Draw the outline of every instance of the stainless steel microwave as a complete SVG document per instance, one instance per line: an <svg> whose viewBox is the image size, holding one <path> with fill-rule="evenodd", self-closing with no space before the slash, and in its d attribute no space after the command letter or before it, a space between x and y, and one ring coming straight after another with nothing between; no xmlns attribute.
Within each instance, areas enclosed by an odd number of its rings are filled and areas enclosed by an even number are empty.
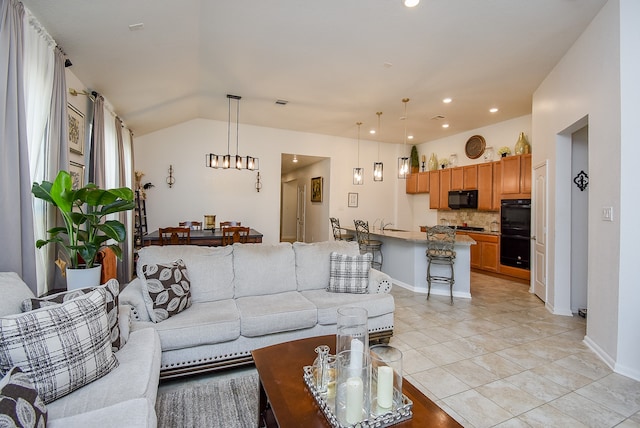
<svg viewBox="0 0 640 428"><path fill-rule="evenodd" d="M461 191L449 191L448 196L448 204L449 208L454 209L461 209L465 208L472 209L477 209L478 203L478 190L463 190Z"/></svg>

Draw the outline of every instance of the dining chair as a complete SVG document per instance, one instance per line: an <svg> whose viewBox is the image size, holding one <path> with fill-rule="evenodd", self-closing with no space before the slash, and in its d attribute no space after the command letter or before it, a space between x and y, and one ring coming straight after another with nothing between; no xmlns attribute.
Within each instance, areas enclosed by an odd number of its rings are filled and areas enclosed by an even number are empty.
<svg viewBox="0 0 640 428"><path fill-rule="evenodd" d="M379 270L381 269L383 260L383 255L381 250L382 242L383 241L370 239L368 222L361 220L354 220L354 223L356 231L356 239L358 243L361 254L371 253L373 254L372 267Z"/></svg>
<svg viewBox="0 0 640 428"><path fill-rule="evenodd" d="M241 243L247 243L250 231L250 227L232 226L222 227L222 246L234 244L235 242Z"/></svg>
<svg viewBox="0 0 640 428"><path fill-rule="evenodd" d="M334 239L337 240L354 241L354 235L348 232L342 232L347 230L343 228L340 225L339 219L330 216L330 221L332 228Z"/></svg>
<svg viewBox="0 0 640 428"><path fill-rule="evenodd" d="M182 227L188 227L192 230L202 230L202 222L198 221L186 221L184 222L179 222L179 226Z"/></svg>
<svg viewBox="0 0 640 428"><path fill-rule="evenodd" d="M191 242L190 231L192 230L188 227L169 227L165 228L159 228L160 245L189 245Z"/></svg>
<svg viewBox="0 0 640 428"><path fill-rule="evenodd" d="M241 226L241 222L235 221L223 221L225 222L220 222L220 228L223 228L231 226Z"/></svg>
<svg viewBox="0 0 640 428"><path fill-rule="evenodd" d="M427 273L427 278L428 287L427 300L429 300L432 281L445 283L449 285L450 289L450 304L453 304L453 287L455 282L454 273L454 266L456 255L454 248L456 235L454 229L446 226L439 225L427 228L427 247L426 254L428 262ZM450 267L450 275L446 277L444 271L442 274L432 275L431 270L432 265L445 265Z"/></svg>

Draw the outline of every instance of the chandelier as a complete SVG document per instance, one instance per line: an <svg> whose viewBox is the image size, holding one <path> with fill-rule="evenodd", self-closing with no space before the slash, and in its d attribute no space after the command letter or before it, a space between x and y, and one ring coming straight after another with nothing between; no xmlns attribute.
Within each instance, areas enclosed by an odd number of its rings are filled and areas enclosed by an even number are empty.
<svg viewBox="0 0 640 428"><path fill-rule="evenodd" d="M410 171L410 164L408 156L403 156L398 158L398 178L402 179L406 179ZM404 104L404 112L405 110L404 119L405 123L404 130L404 139L403 150L406 154L407 127L408 118L407 113L407 104L410 99L408 98L403 98L402 101Z"/></svg>
<svg viewBox="0 0 640 428"><path fill-rule="evenodd" d="M382 114L382 112L375 112L378 117L378 127L377 131L378 135L378 147L377 160L373 166L373 178L374 182L379 182L383 181L383 164L380 160L380 117Z"/></svg>
<svg viewBox="0 0 640 428"><path fill-rule="evenodd" d="M360 128L363 122L357 122L356 124L358 127L358 136L357 157L358 155L357 163L357 167L353 169L353 185L363 185L363 181L364 169L360 167L359 160L360 162L359 152L360 154Z"/></svg>
<svg viewBox="0 0 640 428"><path fill-rule="evenodd" d="M233 167L239 170L243 169L252 170L259 170L259 159L255 157L249 156L243 157L239 155L239 104L242 96L227 94L228 104L228 125L227 148L227 155L221 155L210 153L206 155L206 166L217 169L219 168L226 169L230 169L232 166L232 157L230 153L231 131L231 100L236 100L236 153L233 159Z"/></svg>

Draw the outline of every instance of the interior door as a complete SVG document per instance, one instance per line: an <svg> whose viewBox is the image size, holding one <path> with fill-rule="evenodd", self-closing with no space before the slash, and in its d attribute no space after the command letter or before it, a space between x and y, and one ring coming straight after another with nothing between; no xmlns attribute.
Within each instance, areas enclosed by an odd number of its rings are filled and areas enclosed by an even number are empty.
<svg viewBox="0 0 640 428"><path fill-rule="evenodd" d="M298 185L297 202L297 236L296 238L298 242L305 242L305 233L306 201L306 185Z"/></svg>
<svg viewBox="0 0 640 428"><path fill-rule="evenodd" d="M533 211L533 234L532 238L533 246L533 274L532 281L533 291L542 301L546 302L547 268L547 172L548 166L546 160L545 162L535 167L534 172L534 198L532 199Z"/></svg>

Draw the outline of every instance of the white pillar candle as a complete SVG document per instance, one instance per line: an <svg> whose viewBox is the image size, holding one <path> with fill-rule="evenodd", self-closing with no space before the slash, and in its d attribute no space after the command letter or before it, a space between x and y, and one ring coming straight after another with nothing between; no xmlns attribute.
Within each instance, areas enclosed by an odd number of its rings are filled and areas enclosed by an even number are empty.
<svg viewBox="0 0 640 428"><path fill-rule="evenodd" d="M364 400L363 380L359 377L349 377L346 382L346 420L348 424L354 424L362 420L362 416Z"/></svg>
<svg viewBox="0 0 640 428"><path fill-rule="evenodd" d="M382 366L378 368L377 389L377 403L380 408L387 410L392 408L393 402L393 382L394 376L392 367L386 366Z"/></svg>
<svg viewBox="0 0 640 428"><path fill-rule="evenodd" d="M356 376L360 374L362 369L363 361L364 347L364 343L357 339L352 339L351 344L351 349L350 368L351 376Z"/></svg>

